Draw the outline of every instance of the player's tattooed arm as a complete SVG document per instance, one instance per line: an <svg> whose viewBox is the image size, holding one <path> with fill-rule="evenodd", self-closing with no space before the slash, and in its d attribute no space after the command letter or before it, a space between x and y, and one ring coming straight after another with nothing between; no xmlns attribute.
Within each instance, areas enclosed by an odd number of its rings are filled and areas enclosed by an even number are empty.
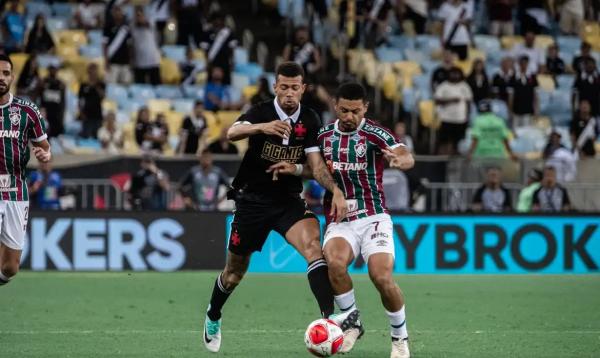
<svg viewBox="0 0 600 358"><path fill-rule="evenodd" d="M330 172L323 160L319 152L307 153L307 161L311 168L313 177L319 184L332 193L333 193L332 204L330 215L334 217L336 222L341 222L346 217L347 211L347 204L343 192L340 190Z"/></svg>

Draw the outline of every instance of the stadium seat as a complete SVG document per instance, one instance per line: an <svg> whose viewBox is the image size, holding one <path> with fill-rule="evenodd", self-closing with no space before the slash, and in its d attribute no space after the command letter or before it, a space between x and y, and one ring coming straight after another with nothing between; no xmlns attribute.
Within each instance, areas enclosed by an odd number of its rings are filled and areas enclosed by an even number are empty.
<svg viewBox="0 0 600 358"><path fill-rule="evenodd" d="M254 85L248 85L250 86L245 86L242 90L242 94L245 100L248 101L258 92L258 86Z"/></svg>
<svg viewBox="0 0 600 358"><path fill-rule="evenodd" d="M401 92L403 81L402 76L394 72L389 72L384 74L381 80L381 89L385 98L392 101L400 101L402 92Z"/></svg>
<svg viewBox="0 0 600 358"><path fill-rule="evenodd" d="M441 65L441 62L437 61L429 60L425 60L423 61L412 61L418 63L419 63L422 68L424 73L427 74L432 74L435 69Z"/></svg>
<svg viewBox="0 0 600 358"><path fill-rule="evenodd" d="M241 101L242 99L242 90L229 85L226 89L229 99L232 103L237 103Z"/></svg>
<svg viewBox="0 0 600 358"><path fill-rule="evenodd" d="M165 111L164 114L165 114L166 122L168 127L169 133L171 136L176 135L180 132L184 117L184 114L178 112L172 111Z"/></svg>
<svg viewBox="0 0 600 358"><path fill-rule="evenodd" d="M135 122L130 122L124 124L121 128L123 132L124 146L123 150L127 154L135 154L139 152L139 148L135 140Z"/></svg>
<svg viewBox="0 0 600 358"><path fill-rule="evenodd" d="M555 83L553 77L550 75L542 74L538 74L537 76L537 80L539 85L542 90L552 92L550 91L554 91L555 87Z"/></svg>
<svg viewBox="0 0 600 358"><path fill-rule="evenodd" d="M560 75L556 77L557 82L558 84L558 88L563 89L567 89L572 88L573 85L575 80L575 75L565 74L564 75Z"/></svg>
<svg viewBox="0 0 600 358"><path fill-rule="evenodd" d="M37 57L37 61L40 68L46 68L50 66L51 65L60 66L62 62L61 58L53 55L38 55Z"/></svg>
<svg viewBox="0 0 600 358"><path fill-rule="evenodd" d="M594 51L600 51L600 35L586 35L585 40L587 42L591 44L593 52Z"/></svg>
<svg viewBox="0 0 600 358"><path fill-rule="evenodd" d="M96 139L91 138L83 139L85 138L81 138L77 140L77 146L80 148L89 149L94 151L98 151L102 149L101 142Z"/></svg>
<svg viewBox="0 0 600 358"><path fill-rule="evenodd" d="M81 30L61 30L63 31L58 31L54 33L54 35L60 44L77 47L84 45L88 43L87 38L85 31Z"/></svg>
<svg viewBox="0 0 600 358"><path fill-rule="evenodd" d="M579 51L581 42L581 38L574 36L558 36L556 41L558 46L561 53L561 54L566 52L575 53Z"/></svg>
<svg viewBox="0 0 600 358"><path fill-rule="evenodd" d="M121 99L127 100L129 96L128 92L126 87L121 85L112 83L108 83L106 86L106 96L107 98L118 102Z"/></svg>
<svg viewBox="0 0 600 358"><path fill-rule="evenodd" d="M27 1L25 5L26 7L26 11L28 18L35 18L38 14L42 14L46 18L50 18L52 15L52 9L47 3L43 2Z"/></svg>
<svg viewBox="0 0 600 358"><path fill-rule="evenodd" d="M56 55L60 57L63 61L68 63L79 57L78 47L69 45L61 44L59 43L56 47Z"/></svg>
<svg viewBox="0 0 600 358"><path fill-rule="evenodd" d="M245 64L236 64L235 67L235 72L238 72L248 76L250 80L250 84L256 84L261 75L263 74L263 70L258 64L254 63L249 63Z"/></svg>
<svg viewBox="0 0 600 358"><path fill-rule="evenodd" d="M177 99L182 97L182 93L180 88L179 86L167 85L159 85L155 87L155 94L156 94L158 98L171 99Z"/></svg>
<svg viewBox="0 0 600 358"><path fill-rule="evenodd" d="M438 36L430 35L417 35L415 39L416 48L421 50L427 53L427 54L431 54L432 50L439 49L441 45L440 43L440 39Z"/></svg>
<svg viewBox="0 0 600 358"><path fill-rule="evenodd" d="M421 100L418 105L420 121L424 127L434 129L439 129L440 123L436 118L434 100Z"/></svg>
<svg viewBox="0 0 600 358"><path fill-rule="evenodd" d="M161 48L162 52L163 52L165 57L174 60L175 62L180 63L186 60L186 50L185 46L177 45L163 45Z"/></svg>
<svg viewBox="0 0 600 358"><path fill-rule="evenodd" d="M147 101L147 105L151 113L152 118L153 117L159 113L165 113L171 110L171 103L169 100L165 99L150 99Z"/></svg>
<svg viewBox="0 0 600 358"><path fill-rule="evenodd" d="M160 65L160 70L161 82L165 84L179 84L181 80L181 74L179 66L177 62L171 59L167 58L161 58Z"/></svg>
<svg viewBox="0 0 600 358"><path fill-rule="evenodd" d="M492 111L498 116L507 121L509 117L509 112L507 104L504 101L495 99L491 101L492 107Z"/></svg>
<svg viewBox="0 0 600 358"><path fill-rule="evenodd" d="M415 38L407 36L401 35L392 35L387 40L391 47L394 47L400 49L414 49L416 44Z"/></svg>
<svg viewBox="0 0 600 358"><path fill-rule="evenodd" d="M86 45L79 47L79 54L82 56L90 59L103 57L103 49L101 45L95 44L88 44L90 45Z"/></svg>
<svg viewBox="0 0 600 358"><path fill-rule="evenodd" d="M523 43L525 41L524 40L522 36L502 36L500 40L501 45L503 50L511 50L515 44L519 43Z"/></svg>
<svg viewBox="0 0 600 358"><path fill-rule="evenodd" d="M477 48L488 54L492 53L496 53L501 51L501 46L499 41L497 37L489 35L475 35L474 40Z"/></svg>
<svg viewBox="0 0 600 358"><path fill-rule="evenodd" d="M222 127L229 127L241 116L241 112L239 111L219 111L215 113Z"/></svg>
<svg viewBox="0 0 600 358"><path fill-rule="evenodd" d="M68 19L72 18L74 11L74 7L71 3L65 2L54 2L52 5L52 10L54 14L54 16L61 17L67 19Z"/></svg>
<svg viewBox="0 0 600 358"><path fill-rule="evenodd" d="M552 93L547 91L539 90L538 88L537 95L539 100L540 112L541 114L546 115L550 115L549 110L549 108L552 96Z"/></svg>
<svg viewBox="0 0 600 358"><path fill-rule="evenodd" d="M198 85L184 85L183 87L183 91L186 98L197 99L203 99L204 97L204 86Z"/></svg>
<svg viewBox="0 0 600 358"><path fill-rule="evenodd" d="M233 87L241 90L245 87L250 85L250 80L249 76L239 72L233 72L231 78L231 84Z"/></svg>
<svg viewBox="0 0 600 358"><path fill-rule="evenodd" d="M15 74L16 74L15 78L18 78L18 73L19 75L22 70L24 66L24 65L29 57L29 55L25 53L11 53L9 57L13 63L14 69Z"/></svg>
<svg viewBox="0 0 600 358"><path fill-rule="evenodd" d="M586 21L582 29L582 34L581 34L584 38L590 35L595 35L600 36L600 24L596 22L590 21Z"/></svg>
<svg viewBox="0 0 600 358"><path fill-rule="evenodd" d="M416 106L417 98L417 91L411 88L403 88L402 95L402 103L404 110L410 113L413 113Z"/></svg>
<svg viewBox="0 0 600 358"><path fill-rule="evenodd" d="M51 17L46 20L48 31L53 32L67 29L68 27L68 19L63 18L59 17Z"/></svg>
<svg viewBox="0 0 600 358"><path fill-rule="evenodd" d="M419 50L415 49L410 49L410 48L404 50L404 55L407 61L413 61L419 63L423 63L426 61L431 61L429 55Z"/></svg>
<svg viewBox="0 0 600 358"><path fill-rule="evenodd" d="M417 75L419 76L414 76L412 79L413 87L418 90L429 90L431 84L429 75Z"/></svg>
<svg viewBox="0 0 600 358"><path fill-rule="evenodd" d="M91 30L87 32L87 33L89 44L94 45L102 45L103 39L103 34L101 30Z"/></svg>
<svg viewBox="0 0 600 358"><path fill-rule="evenodd" d="M538 35L535 37L535 41L534 46L537 48L547 49L550 45L554 44L555 42L553 37L548 35Z"/></svg>
<svg viewBox="0 0 600 358"><path fill-rule="evenodd" d="M387 63L391 63L401 61L404 59L401 49L392 48L388 47L381 47L381 46L377 48L376 47L375 52L376 56L379 61Z"/></svg>
<svg viewBox="0 0 600 358"><path fill-rule="evenodd" d="M215 112L209 111L205 111L204 115L207 123L207 142L211 142L215 140L220 136L221 132L221 128L222 128L220 120L216 116Z"/></svg>
<svg viewBox="0 0 600 358"><path fill-rule="evenodd" d="M137 99L131 98L133 99L128 99L122 102L119 102L119 106L120 110L129 113L130 117L134 119L136 115L138 110L143 107L146 106L146 100L141 99Z"/></svg>
<svg viewBox="0 0 600 358"><path fill-rule="evenodd" d="M157 97L154 90L153 86L145 84L133 84L129 86L129 91L130 97L136 99L141 100L145 100L152 99Z"/></svg>
<svg viewBox="0 0 600 358"><path fill-rule="evenodd" d="M473 63L471 59L466 59L468 60L460 61L461 60L455 62L456 67L460 68L462 71L465 77L469 75L471 73L472 67L472 63Z"/></svg>
<svg viewBox="0 0 600 358"><path fill-rule="evenodd" d="M244 65L248 63L249 61L249 56L248 52L245 48L241 47L237 47L234 49L233 56L234 64L238 65Z"/></svg>
<svg viewBox="0 0 600 358"><path fill-rule="evenodd" d="M109 99L104 99L102 102L102 109L104 113L111 111L116 113L118 110L118 106L117 102Z"/></svg>
<svg viewBox="0 0 600 358"><path fill-rule="evenodd" d="M480 50L475 48L470 48L469 51L468 58L471 60L480 59L484 61L484 63L487 57L487 56L486 52Z"/></svg>
<svg viewBox="0 0 600 358"><path fill-rule="evenodd" d="M173 101L172 102L172 106L174 111L187 114L192 112L194 107L194 103L195 101L191 99L177 99Z"/></svg>
<svg viewBox="0 0 600 358"><path fill-rule="evenodd" d="M393 68L400 71L401 75L405 77L409 77L411 78L415 76L423 74L420 66L419 63L411 61L399 61L401 62L396 62L393 64Z"/></svg>

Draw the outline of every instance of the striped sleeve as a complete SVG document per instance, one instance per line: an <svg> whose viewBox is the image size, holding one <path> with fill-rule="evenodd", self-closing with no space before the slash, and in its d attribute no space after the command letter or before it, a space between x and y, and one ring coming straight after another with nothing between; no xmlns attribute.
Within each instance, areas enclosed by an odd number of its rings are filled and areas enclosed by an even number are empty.
<svg viewBox="0 0 600 358"><path fill-rule="evenodd" d="M380 150L387 149L394 149L400 146L405 145L398 141L394 135L385 128L377 126L378 127L373 127L373 130L369 131L370 135L370 139Z"/></svg>
<svg viewBox="0 0 600 358"><path fill-rule="evenodd" d="M37 106L33 103L29 103L23 107L27 113L29 129L29 138L34 142L40 142L47 139L45 120L42 116Z"/></svg>

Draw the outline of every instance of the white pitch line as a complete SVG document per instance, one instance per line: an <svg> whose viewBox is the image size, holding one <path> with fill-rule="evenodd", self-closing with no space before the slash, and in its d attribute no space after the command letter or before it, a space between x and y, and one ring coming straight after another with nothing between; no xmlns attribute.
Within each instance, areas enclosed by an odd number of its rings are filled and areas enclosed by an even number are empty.
<svg viewBox="0 0 600 358"><path fill-rule="evenodd" d="M50 330L46 331L42 330L1 330L0 335L6 334L21 335L69 335L73 334L78 335L89 335L98 334L115 335L119 334L130 335L175 334L199 334L203 331L197 330ZM432 330L411 330L410 333L421 334L459 334L463 335L482 334L561 334L584 335L600 335L600 330L569 330L565 331L551 330L491 330L485 331L481 330L471 331L458 331L450 330L446 331ZM297 329L295 330L263 330L259 329L245 330L230 330L224 329L223 334L277 334L304 333L304 330ZM367 333L383 333L388 332L388 330L366 330Z"/></svg>

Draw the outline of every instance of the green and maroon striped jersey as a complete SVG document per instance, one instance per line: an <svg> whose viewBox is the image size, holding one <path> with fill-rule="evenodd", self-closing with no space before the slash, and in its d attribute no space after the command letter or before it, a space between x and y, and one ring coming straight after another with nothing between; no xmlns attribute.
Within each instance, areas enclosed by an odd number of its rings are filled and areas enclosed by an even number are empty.
<svg viewBox="0 0 600 358"><path fill-rule="evenodd" d="M350 221L382 213L388 213L385 203L382 180L385 163L382 149L387 148L393 149L401 145L391 132L370 120L364 118L354 132L342 132L338 127L338 121L323 127L318 134L318 140L322 154L336 182L345 195L348 205L348 211L347 220ZM325 202L328 207L329 201L327 197Z"/></svg>
<svg viewBox="0 0 600 358"><path fill-rule="evenodd" d="M29 200L26 178L26 166L30 157L28 145L30 141L40 142L47 138L44 121L37 106L30 101L16 97L11 94L8 102L0 107L0 195L2 201L25 201Z"/></svg>

